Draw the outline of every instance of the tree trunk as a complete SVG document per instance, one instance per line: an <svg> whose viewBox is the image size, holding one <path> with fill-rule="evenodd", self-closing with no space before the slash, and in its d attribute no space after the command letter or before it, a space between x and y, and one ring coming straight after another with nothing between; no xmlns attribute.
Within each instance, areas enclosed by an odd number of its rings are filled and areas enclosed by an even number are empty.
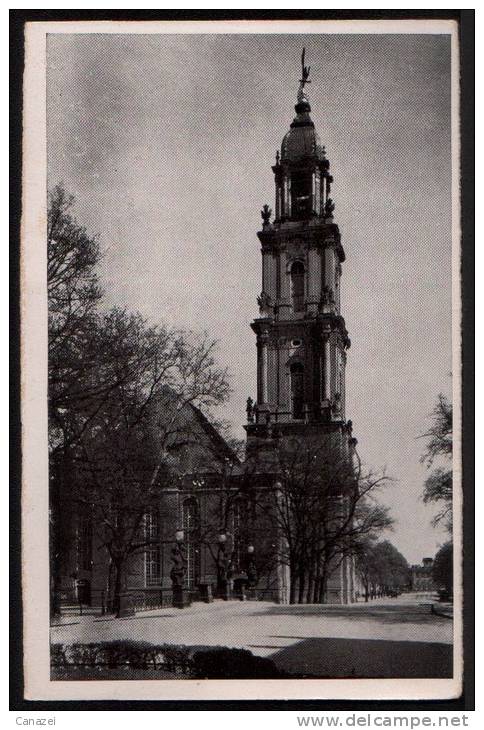
<svg viewBox="0 0 484 730"><path fill-rule="evenodd" d="M49 473L50 477L49 494L49 532L50 602L51 616L60 615L60 597L62 585L62 575L65 568L64 560L72 548L73 544L73 531L72 518L73 512L71 498L70 463L71 464L69 451L66 447L58 459L49 458Z"/></svg>
<svg viewBox="0 0 484 730"><path fill-rule="evenodd" d="M327 583L328 579L327 572L325 565L323 565L321 571L319 591L318 602L322 604L326 603L327 599Z"/></svg>
<svg viewBox="0 0 484 730"><path fill-rule="evenodd" d="M316 604L319 602L321 583L321 571L322 567L321 560L319 554L316 559L316 567L314 584L313 589L312 603Z"/></svg>
<svg viewBox="0 0 484 730"><path fill-rule="evenodd" d="M116 617L119 617L120 607L120 597L125 587L125 560L122 558L118 558L113 561L114 573L114 587L113 610Z"/></svg>
<svg viewBox="0 0 484 730"><path fill-rule="evenodd" d="M295 564L291 559L290 564L290 591L289 604L296 604L296 596L297 576L295 566Z"/></svg>
<svg viewBox="0 0 484 730"><path fill-rule="evenodd" d="M112 612L113 608L112 582L113 564L112 559L109 555L108 565L108 569L106 577L105 592L105 608L108 613Z"/></svg>
<svg viewBox="0 0 484 730"><path fill-rule="evenodd" d="M59 506L58 502L59 498L58 477L56 473L50 483L50 514L49 537L50 577L50 612L51 618L60 614L60 587L61 589L59 558Z"/></svg>
<svg viewBox="0 0 484 730"><path fill-rule="evenodd" d="M299 571L299 580L298 603L303 605L304 601L305 578L305 571L304 567L300 566Z"/></svg>
<svg viewBox="0 0 484 730"><path fill-rule="evenodd" d="M321 578L319 574L315 577L313 588L312 603L318 603L319 601L320 590Z"/></svg>
<svg viewBox="0 0 484 730"><path fill-rule="evenodd" d="M310 568L308 576L308 582L306 596L306 603L311 604L313 601L313 595L315 579L315 573L316 561L313 559L310 564Z"/></svg>
<svg viewBox="0 0 484 730"><path fill-rule="evenodd" d="M303 601L307 604L311 604L312 603L312 599L314 582L314 577L312 573L308 574L308 578L306 590L305 601Z"/></svg>

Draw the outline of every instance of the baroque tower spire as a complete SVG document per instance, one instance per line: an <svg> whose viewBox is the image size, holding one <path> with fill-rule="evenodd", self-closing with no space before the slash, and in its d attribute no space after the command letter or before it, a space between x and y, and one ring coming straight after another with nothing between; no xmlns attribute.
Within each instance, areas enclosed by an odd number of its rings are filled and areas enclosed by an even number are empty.
<svg viewBox="0 0 484 730"><path fill-rule="evenodd" d="M266 203L261 211L262 228L258 233L262 256L262 291L258 298L259 316L250 324L257 338L257 404L248 403L248 450L262 446L267 447L275 440L286 437L334 433L349 439L352 422L345 421L345 374L346 354L350 341L340 309L340 283L345 255L338 226L334 220L334 205L331 194L333 179L330 173L330 163L310 115L311 107L304 87L310 82L310 67L305 65L305 48L301 58L302 71L295 109L296 115L283 139L272 168L275 186L275 215Z"/></svg>

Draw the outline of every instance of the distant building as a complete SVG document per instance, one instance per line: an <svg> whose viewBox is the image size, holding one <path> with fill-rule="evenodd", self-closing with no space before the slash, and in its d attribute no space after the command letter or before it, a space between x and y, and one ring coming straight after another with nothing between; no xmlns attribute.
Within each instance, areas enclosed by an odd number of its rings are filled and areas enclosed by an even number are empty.
<svg viewBox="0 0 484 730"><path fill-rule="evenodd" d="M423 559L421 565L413 565L411 568L411 589L416 592L432 592L436 590L436 586L432 576L433 564L433 559L428 557Z"/></svg>

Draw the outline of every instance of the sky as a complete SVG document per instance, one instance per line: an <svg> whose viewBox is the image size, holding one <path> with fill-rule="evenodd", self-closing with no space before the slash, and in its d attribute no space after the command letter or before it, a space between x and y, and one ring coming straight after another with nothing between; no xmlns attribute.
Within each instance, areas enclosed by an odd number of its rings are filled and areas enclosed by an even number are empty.
<svg viewBox="0 0 484 730"><path fill-rule="evenodd" d="M233 395L222 415L232 423L235 434L242 438L246 398L256 394L256 348L249 322L258 315L256 299L261 290L260 209L265 202L274 207L272 163L293 118L303 45L313 81L308 89L314 123L331 162L335 214L346 253L342 281L342 310L352 343L347 363L346 414L352 420L361 458L368 467L385 470L396 481L380 496L398 522L388 537L412 564L433 555L446 538L445 532L429 527L435 509L422 503L421 495L427 471L419 460L437 393L451 394L451 171L450 148L450 35L152 35L64 34L47 36L47 74L48 186L61 182L76 199L74 215L93 234L98 234L105 254L101 271L107 302L139 311L152 322L208 332L219 341L219 361L230 368Z"/></svg>

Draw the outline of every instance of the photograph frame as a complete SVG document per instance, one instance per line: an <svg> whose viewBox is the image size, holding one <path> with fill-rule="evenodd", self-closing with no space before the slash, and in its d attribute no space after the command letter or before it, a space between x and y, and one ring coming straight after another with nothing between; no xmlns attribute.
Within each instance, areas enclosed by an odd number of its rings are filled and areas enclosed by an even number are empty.
<svg viewBox="0 0 484 730"><path fill-rule="evenodd" d="M242 18L237 12L197 11L70 11L14 11L12 15L11 48L16 52L13 73L13 91L21 89L22 68L23 30L25 22L77 20L204 20L271 19L298 20L434 18L453 19L459 21L461 81L461 167L462 273L462 351L463 355L462 392L463 414L463 482L467 485L464 494L464 542L466 554L473 543L473 496L472 471L474 411L473 406L473 288L472 284L473 272L473 128L472 119L473 97L473 13L469 11L355 11L302 12L245 11ZM20 175L22 142L20 134L21 95L17 94L11 121L14 133L11 159L13 190L19 194L13 196L13 238L19 245L11 247L11 265L12 331L15 335L11 356L13 367L11 386L13 400L11 413L13 458L12 491L12 526L11 530L14 585L13 590L13 664L17 678L12 687L13 701L18 709L68 709L119 709L121 704L128 709L178 709L181 701L174 703L168 700L74 701L30 701L22 699L21 658L18 648L22 633L20 616L21 598L19 554L20 548L18 524L20 516L20 436L19 427L20 375L18 370L20 349L20 272L19 265L20 255L19 232L21 179ZM274 709L343 709L383 709L416 709L416 702L419 709L469 709L472 693L473 564L469 560L464 566L464 691L459 699L418 701L394 700L333 701L329 700L250 700L182 701L185 709Z"/></svg>

